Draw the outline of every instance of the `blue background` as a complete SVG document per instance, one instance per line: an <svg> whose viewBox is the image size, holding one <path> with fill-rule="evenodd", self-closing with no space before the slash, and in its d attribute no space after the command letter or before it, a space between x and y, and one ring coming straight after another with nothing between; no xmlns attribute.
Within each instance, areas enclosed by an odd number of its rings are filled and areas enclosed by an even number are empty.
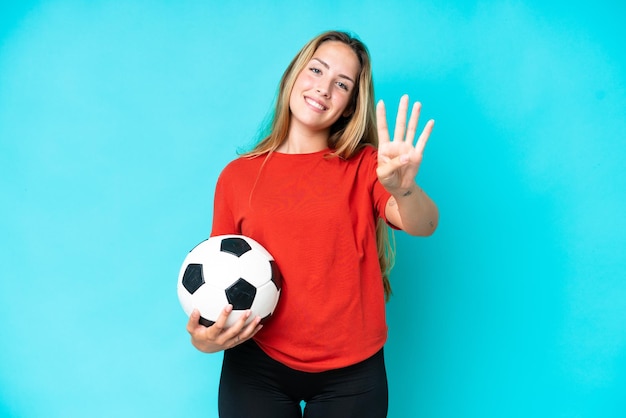
<svg viewBox="0 0 626 418"><path fill-rule="evenodd" d="M465 1L228 2L206 1L4 1L0 7L0 385L0 417L214 417L221 354L204 355L191 348L175 290L178 269L187 251L210 233L213 187L222 167L252 141L271 104L280 74L304 42L328 28L355 31L371 49L377 96L393 107L403 92L424 103L423 117L437 120L418 180L439 205L442 220L434 237L423 239L397 234L397 263L392 277L395 294L388 306L389 340L386 349L390 387L390 417L622 417L626 412L626 173L626 57L623 52L625 7L621 2Z"/></svg>

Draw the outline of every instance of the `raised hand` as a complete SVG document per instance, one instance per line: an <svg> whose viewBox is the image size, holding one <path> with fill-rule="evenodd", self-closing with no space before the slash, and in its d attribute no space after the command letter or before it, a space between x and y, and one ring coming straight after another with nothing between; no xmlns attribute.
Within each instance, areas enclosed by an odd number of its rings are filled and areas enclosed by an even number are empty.
<svg viewBox="0 0 626 418"><path fill-rule="evenodd" d="M403 95L400 100L393 137L390 139L386 116L385 104L382 100L378 102L376 112L379 142L378 149L378 163L377 174L380 182L390 193L396 195L406 193L415 185L415 178L418 172L423 156L423 152L434 125L434 120L428 120L415 145L413 145L416 134L421 105L418 101L413 105L407 127L407 118L409 103L409 95Z"/></svg>

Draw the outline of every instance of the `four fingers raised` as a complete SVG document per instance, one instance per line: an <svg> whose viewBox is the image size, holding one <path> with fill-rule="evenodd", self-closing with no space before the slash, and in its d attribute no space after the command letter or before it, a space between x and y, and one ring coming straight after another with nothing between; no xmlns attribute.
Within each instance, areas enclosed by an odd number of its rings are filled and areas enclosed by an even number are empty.
<svg viewBox="0 0 626 418"><path fill-rule="evenodd" d="M386 108L383 100L379 100L376 107L377 129L380 144L393 141L401 141L413 144L417 131L418 122L421 110L421 102L416 102L413 104L407 125L407 119L409 103L409 96L405 94L401 97L396 118L396 122L392 139L390 138L388 125L386 118ZM432 130L434 122L431 118L427 123L418 140L418 144L416 144L416 149L423 149L426 142Z"/></svg>

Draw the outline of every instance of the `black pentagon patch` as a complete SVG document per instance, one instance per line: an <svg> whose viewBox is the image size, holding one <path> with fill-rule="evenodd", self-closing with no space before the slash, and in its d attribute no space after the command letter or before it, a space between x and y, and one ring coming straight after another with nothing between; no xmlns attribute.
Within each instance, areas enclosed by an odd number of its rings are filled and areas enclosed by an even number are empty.
<svg viewBox="0 0 626 418"><path fill-rule="evenodd" d="M279 291L282 287L282 276L274 260L270 260L272 275L271 281L275 284L276 287Z"/></svg>
<svg viewBox="0 0 626 418"><path fill-rule="evenodd" d="M264 324L272 317L272 313L269 314L263 318L261 319L260 324Z"/></svg>
<svg viewBox="0 0 626 418"><path fill-rule="evenodd" d="M199 323L204 326L207 327L213 326L212 325L216 322L207 319L201 316L199 319Z"/></svg>
<svg viewBox="0 0 626 418"><path fill-rule="evenodd" d="M189 264L186 268L182 279L182 283L184 287L190 294L194 294L197 289L205 283L203 276L203 270L201 264Z"/></svg>
<svg viewBox="0 0 626 418"><path fill-rule="evenodd" d="M233 305L233 310L245 310L251 307L257 291L256 287L245 280L240 278L225 290L226 296L229 303Z"/></svg>
<svg viewBox="0 0 626 418"><path fill-rule="evenodd" d="M237 237L230 237L222 240L221 243L220 250L234 255L239 257L252 249L248 243L244 239Z"/></svg>

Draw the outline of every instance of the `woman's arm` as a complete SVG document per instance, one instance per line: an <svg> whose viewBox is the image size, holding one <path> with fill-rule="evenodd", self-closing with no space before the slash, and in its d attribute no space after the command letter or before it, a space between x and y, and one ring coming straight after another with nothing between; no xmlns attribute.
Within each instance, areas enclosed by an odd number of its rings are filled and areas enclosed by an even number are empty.
<svg viewBox="0 0 626 418"><path fill-rule="evenodd" d="M414 185L405 191L391 197L388 200L385 213L387 220L397 227L414 236L428 236L433 234L438 224L439 215L437 206L432 200L415 182Z"/></svg>
<svg viewBox="0 0 626 418"><path fill-rule="evenodd" d="M421 105L420 103L414 103L407 127L408 95L403 95L400 101L393 140L390 139L386 118L385 104L381 101L377 105L377 119L379 142L377 175L380 182L392 196L388 201L385 212L388 221L399 228L412 235L428 236L434 232L438 224L439 215L437 207L427 194L419 187L415 181L423 156L423 151L434 126L434 120L429 120L414 146L414 141Z"/></svg>

